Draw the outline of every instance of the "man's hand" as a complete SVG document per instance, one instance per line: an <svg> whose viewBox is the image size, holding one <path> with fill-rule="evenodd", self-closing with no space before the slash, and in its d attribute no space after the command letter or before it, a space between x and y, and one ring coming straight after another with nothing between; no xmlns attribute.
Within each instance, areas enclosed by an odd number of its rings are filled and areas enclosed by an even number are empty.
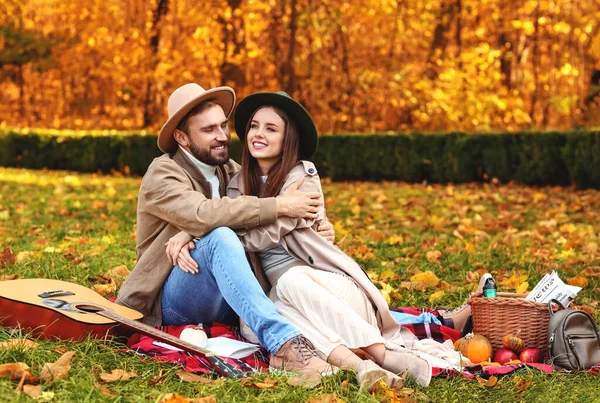
<svg viewBox="0 0 600 403"><path fill-rule="evenodd" d="M285 191L283 195L276 198L277 206L277 216L287 216L295 218L315 219L319 216L317 214L323 202L321 194L316 192L303 192L298 190L305 180L301 178L293 184Z"/></svg>
<svg viewBox="0 0 600 403"><path fill-rule="evenodd" d="M335 234L333 225L328 221L324 221L319 224L317 228L317 233L324 238L330 243L333 244L335 239Z"/></svg>

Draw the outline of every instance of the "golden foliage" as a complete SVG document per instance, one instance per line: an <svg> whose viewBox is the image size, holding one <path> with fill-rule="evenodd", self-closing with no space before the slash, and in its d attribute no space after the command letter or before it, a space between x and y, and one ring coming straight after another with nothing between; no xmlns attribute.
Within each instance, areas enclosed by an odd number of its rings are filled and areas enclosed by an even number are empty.
<svg viewBox="0 0 600 403"><path fill-rule="evenodd" d="M23 54L5 62L0 70L0 94L4 101L0 108L0 122L7 125L64 128L159 128L166 117L166 100L173 89L192 80L206 87L231 84L241 97L258 90L286 90L308 106L321 133L347 132L463 130L467 131L510 130L533 127L571 127L577 124L598 124L599 106L587 100L597 89L591 85L591 72L600 69L600 17L596 1L580 0L574 8L571 0L510 3L498 0L459 2L428 0L339 2L298 0L295 11L286 3L261 1L217 2L157 2L92 0L80 3L33 0L25 2L7 2L0 20L0 26L33 36L37 56L24 61ZM5 38L0 34L0 52L7 51ZM51 58L43 52L50 42Z"/></svg>

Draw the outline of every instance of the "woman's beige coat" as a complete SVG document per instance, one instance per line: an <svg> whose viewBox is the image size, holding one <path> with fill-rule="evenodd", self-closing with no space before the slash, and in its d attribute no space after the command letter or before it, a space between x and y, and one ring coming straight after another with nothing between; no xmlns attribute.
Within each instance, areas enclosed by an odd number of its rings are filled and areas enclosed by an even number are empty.
<svg viewBox="0 0 600 403"><path fill-rule="evenodd" d="M336 246L328 242L315 231L319 222L325 219L325 210L323 205L316 220L295 219L286 217L280 217L273 223L256 228L237 230L247 251L256 252L274 246L279 243L292 255L316 269L345 274L354 280L357 285L362 289L371 301L376 312L378 323L382 336L386 339L388 347L403 346L410 348L417 338L407 329L400 326L391 315L386 301L380 291L371 281L359 265ZM304 177L304 182L299 190L322 193L321 183L315 167L311 162L302 161L290 172L280 193L281 194L292 184ZM232 178L227 187L227 195L232 198L243 195L243 180L238 173ZM267 289L268 285L259 260L256 255L251 254L250 259L263 288Z"/></svg>

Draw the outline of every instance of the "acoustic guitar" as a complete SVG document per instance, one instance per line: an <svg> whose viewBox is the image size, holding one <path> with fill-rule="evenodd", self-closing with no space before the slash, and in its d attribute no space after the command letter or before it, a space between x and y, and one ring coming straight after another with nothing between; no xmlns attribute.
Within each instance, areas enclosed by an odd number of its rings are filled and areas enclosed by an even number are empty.
<svg viewBox="0 0 600 403"><path fill-rule="evenodd" d="M45 339L57 338L67 340L82 340L90 336L98 338L117 336L128 336L135 332L141 333L190 353L206 357L216 372L223 376L234 378L245 377L249 374L237 368L208 350L189 343L138 321L144 317L141 313L129 308L110 302L92 290L80 285L58 280L40 279L20 279L0 282L0 322L3 326L29 329L38 337Z"/></svg>

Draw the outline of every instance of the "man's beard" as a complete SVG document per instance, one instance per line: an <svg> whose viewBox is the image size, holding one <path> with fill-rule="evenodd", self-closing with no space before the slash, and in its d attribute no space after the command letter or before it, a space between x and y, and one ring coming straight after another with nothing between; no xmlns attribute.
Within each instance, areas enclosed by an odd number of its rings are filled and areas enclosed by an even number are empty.
<svg viewBox="0 0 600 403"><path fill-rule="evenodd" d="M198 147L194 144L190 142L189 146L191 154L200 161L206 164L214 166L219 166L224 164L229 161L228 148L228 144L224 143L225 149L222 151L223 155L216 157L211 154L212 148L210 148L203 150Z"/></svg>

